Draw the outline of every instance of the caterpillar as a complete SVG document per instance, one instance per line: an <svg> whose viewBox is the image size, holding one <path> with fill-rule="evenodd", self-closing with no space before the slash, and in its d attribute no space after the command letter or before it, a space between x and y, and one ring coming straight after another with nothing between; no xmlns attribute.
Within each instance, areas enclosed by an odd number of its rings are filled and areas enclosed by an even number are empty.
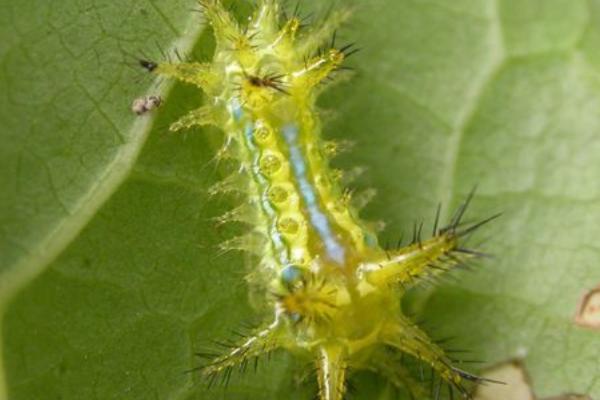
<svg viewBox="0 0 600 400"><path fill-rule="evenodd" d="M443 386L452 399L455 393L464 398L471 398L470 386L485 380L459 368L448 354L402 311L401 300L410 288L432 281L482 255L463 246L463 239L498 215L473 223L464 223L463 217L473 197L473 191L445 226L439 226L440 207L436 215L432 236L424 241L421 237L422 226L415 227L412 240L407 246L389 250L379 244L374 227L360 218L349 193L343 189L340 176L330 166L330 159L340 151L340 145L324 140L315 99L345 67L345 62L357 49L351 44L337 46L336 31L352 14L346 9L332 10L322 22L306 27L296 12L287 16L278 0L258 0L252 16L243 25L217 0L200 0L199 4L214 33L216 48L211 62L160 62L144 59L138 62L148 72L196 86L206 95L207 103L173 122L169 129L174 132L197 126L215 126L225 133L225 142L217 157L234 159L239 166L236 172L213 187L211 193L242 192L244 203L223 216L220 221L241 221L251 225L248 234L223 243L223 249L249 250L256 254L247 278L249 286L264 295L269 311L262 325L198 369L211 383L219 376L229 377L234 368L243 368L251 360L281 348L311 360L315 367L319 400L341 400L346 396L348 372L363 369L377 372L415 398L423 399L430 395L402 362L405 355L430 368L434 374L432 397L439 398Z"/></svg>

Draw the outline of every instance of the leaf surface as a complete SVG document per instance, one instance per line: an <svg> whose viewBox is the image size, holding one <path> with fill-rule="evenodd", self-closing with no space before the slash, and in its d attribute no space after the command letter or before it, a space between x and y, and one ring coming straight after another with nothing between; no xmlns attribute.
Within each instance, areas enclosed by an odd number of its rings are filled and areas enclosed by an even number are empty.
<svg viewBox="0 0 600 400"><path fill-rule="evenodd" d="M0 194L1 299L27 285L7 306L3 324L3 360L10 399L308 399L314 392L313 380L299 384L307 369L303 362L282 353L211 392L189 371L203 362L193 354L211 346L211 340L230 339L241 324L256 321L244 281L244 256L219 253L217 246L241 228L215 226L211 220L234 205L227 198L207 198L206 189L221 178L211 159L220 133L212 131L166 135L167 124L202 101L199 92L177 86L156 120L131 118L128 108L131 99L148 88L149 82L135 83L138 73L124 69L120 49L158 54L154 42L167 49L178 37L200 57L209 53L211 40L185 28L191 19L187 1L99 2L62 0L51 5L36 1L23 7L4 2L0 10L1 59L4 94L0 99L2 121L1 186L9 189ZM355 151L335 162L342 167L361 165L370 168L356 186L378 188L379 195L364 213L367 218L386 221L382 242L393 242L417 220L431 221L438 201L443 203L446 217L476 183L479 191L468 217L475 220L502 211L503 218L472 239L472 246L489 236L483 247L495 256L472 273L457 274L458 282L419 294L413 308L427 320L427 328L434 337L455 336L452 346L471 350L474 357L490 364L523 355L539 397L578 392L600 397L598 332L575 327L573 319L579 297L600 282L599 224L600 206L600 2L595 0L458 0L375 0L358 4L354 21L341 35L342 39L357 39L363 51L355 56L356 76L326 94L321 105L337 113L326 125L326 136L355 140ZM356 379L356 398L396 399L394 391L380 378L362 372ZM138 160L135 155L145 138L146 124L154 127Z"/></svg>

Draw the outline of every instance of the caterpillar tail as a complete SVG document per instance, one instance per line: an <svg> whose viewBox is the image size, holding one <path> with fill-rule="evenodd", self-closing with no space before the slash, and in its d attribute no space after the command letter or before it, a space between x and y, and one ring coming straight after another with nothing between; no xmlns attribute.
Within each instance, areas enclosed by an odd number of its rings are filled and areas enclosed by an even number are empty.
<svg viewBox="0 0 600 400"><path fill-rule="evenodd" d="M343 400L347 387L346 383L347 359L344 348L334 343L325 343L320 347L319 356L317 360L317 376L319 388L319 396L320 400Z"/></svg>

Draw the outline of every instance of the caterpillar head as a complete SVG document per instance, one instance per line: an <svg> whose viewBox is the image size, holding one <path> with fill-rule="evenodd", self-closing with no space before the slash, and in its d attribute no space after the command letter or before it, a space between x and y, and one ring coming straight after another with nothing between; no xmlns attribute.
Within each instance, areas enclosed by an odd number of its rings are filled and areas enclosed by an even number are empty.
<svg viewBox="0 0 600 400"><path fill-rule="evenodd" d="M236 97L239 104L254 113L276 115L285 112L287 102L305 103L312 104L318 92L317 87L331 79L333 74L340 69L346 58L356 51L351 44L338 48L335 42L335 30L350 15L347 10L332 12L327 21L310 28L304 28L298 15L286 16L277 2L266 0L261 1L253 14L243 26L216 0L201 0L200 4L209 23L213 29L216 42L216 49L211 63L186 62L176 63L141 60L139 64L149 72L174 78L200 87L208 96L216 114L224 113L232 106L227 102Z"/></svg>

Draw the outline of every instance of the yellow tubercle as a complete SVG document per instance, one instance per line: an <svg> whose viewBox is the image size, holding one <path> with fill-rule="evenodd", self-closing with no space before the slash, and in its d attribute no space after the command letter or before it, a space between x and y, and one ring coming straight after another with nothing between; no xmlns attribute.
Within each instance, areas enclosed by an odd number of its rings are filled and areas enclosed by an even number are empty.
<svg viewBox="0 0 600 400"><path fill-rule="evenodd" d="M231 49L236 41L238 41L243 34L237 22L227 10L223 6L219 0L199 0L199 4L203 10L204 14L213 28L218 47Z"/></svg>
<svg viewBox="0 0 600 400"><path fill-rule="evenodd" d="M395 283L408 284L414 281L425 273L431 274L436 270L429 265L457 247L457 237L450 235L441 235L430 239L422 243L415 243L395 251L389 251L378 260L374 260L370 267L360 271L371 284L378 285L386 285L390 283ZM456 265L459 260L453 261L449 265Z"/></svg>
<svg viewBox="0 0 600 400"><path fill-rule="evenodd" d="M188 129L195 126L208 126L206 125L218 126L222 125L223 121L222 117L219 113L218 110L211 106L204 106L192 111L174 123L169 127L169 131L176 132L184 129Z"/></svg>
<svg viewBox="0 0 600 400"><path fill-rule="evenodd" d="M167 77L176 79L196 86L208 94L213 94L218 92L221 81L219 74L213 69L211 64L203 63L194 62L190 63L164 63L158 64L156 69L153 72Z"/></svg>
<svg viewBox="0 0 600 400"><path fill-rule="evenodd" d="M307 90L309 90L320 83L334 71L341 66L344 61L345 57L343 53L337 49L330 49L325 54L316 56L307 61L303 67L291 74L291 78L300 96Z"/></svg>

